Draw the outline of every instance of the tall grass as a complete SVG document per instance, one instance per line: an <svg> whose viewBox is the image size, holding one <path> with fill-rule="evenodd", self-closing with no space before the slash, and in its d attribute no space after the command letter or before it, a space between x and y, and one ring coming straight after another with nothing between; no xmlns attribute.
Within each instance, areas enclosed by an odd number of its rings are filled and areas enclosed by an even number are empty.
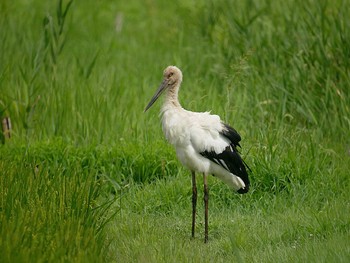
<svg viewBox="0 0 350 263"><path fill-rule="evenodd" d="M349 51L347 19L345 14L349 7L343 0L331 5L328 1L306 1L277 3L269 1L248 1L244 2L232 1L221 1L220 3L214 2L207 8L202 30L204 35L208 38L219 51L222 67L221 71L225 72L230 85L236 86L236 79L243 70L248 70L250 74L246 80L244 88L249 94L250 107L256 107L260 105L262 113L267 113L266 119L287 120L312 128L320 128L329 135L336 133L345 134L349 129L349 66L347 56ZM245 67L240 66L240 57L247 61ZM329 116L336 113L335 119Z"/></svg>
<svg viewBox="0 0 350 263"><path fill-rule="evenodd" d="M138 116L161 77L161 71L167 64L177 64L183 68L185 75L183 101L193 108L203 110L214 107L228 118L241 117L245 123L250 120L256 124L262 117L264 121L289 122L312 128L320 128L329 135L336 133L344 134L349 128L349 108L348 21L346 16L349 6L342 0L333 5L325 1L312 1L277 3L269 1L237 1L203 2L197 12L190 3L176 5L165 9L161 1L150 3L141 11L137 3L132 2L124 7L117 4L97 4L98 13L86 13L81 3L51 4L33 1L32 7L42 11L24 25L21 17L9 16L15 4L4 4L2 26L11 30L2 31L2 105L13 118L15 130L19 137L31 130L31 139L61 136L79 142L106 142L131 133L137 138L145 136L139 128L149 121ZM116 31L114 24L118 15L122 17L122 31ZM14 45L23 52L9 52ZM224 108L222 103L228 95L230 99ZM129 119L129 125L123 125L123 119ZM245 98L239 105L236 98ZM94 4L87 1L85 9ZM335 112L339 117L329 118ZM24 39L16 42L17 36ZM164 20L164 24L156 23ZM131 38L136 34L139 38Z"/></svg>
<svg viewBox="0 0 350 263"><path fill-rule="evenodd" d="M1 212L0 217L1 225L0 229L1 235L0 245L2 253L0 257L2 262L43 262L47 261L58 262L68 261L83 262L88 260L101 261L103 257L103 236L101 231L104 225L110 220L107 211L112 202L105 198L101 199L102 184L103 178L99 177L99 171L92 165L87 166L86 163L95 161L87 153L64 145L58 141L57 143L48 145L42 144L33 146L29 149L22 147L14 147L1 149L0 166L1 170L0 193Z"/></svg>
<svg viewBox="0 0 350 263"><path fill-rule="evenodd" d="M156 262L180 261L203 262L221 261L254 262L347 262L349 258L348 180L350 114L349 21L350 4L346 1L225 1L132 1L39 1L1 1L0 7L0 117L10 116L12 123L12 138L0 147L0 200L1 262L26 261L68 261L72 262L103 261L131 262L135 261ZM163 68L174 63L183 70L184 80L179 99L185 108L196 111L212 110L237 129L242 136L242 154L252 169L250 194L238 197L214 178L210 178L210 242L207 247L202 245L202 212L199 206L198 235L195 240L189 240L190 184L188 173L177 161L172 148L164 141L158 117L159 102L146 115L141 112L160 82Z"/></svg>

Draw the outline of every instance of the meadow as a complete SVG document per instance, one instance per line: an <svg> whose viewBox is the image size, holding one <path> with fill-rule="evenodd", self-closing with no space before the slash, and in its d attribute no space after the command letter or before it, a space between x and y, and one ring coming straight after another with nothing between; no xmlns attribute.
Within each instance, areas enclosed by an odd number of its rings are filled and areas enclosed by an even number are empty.
<svg viewBox="0 0 350 263"><path fill-rule="evenodd" d="M350 187L349 183L350 149L350 1L291 0L199 1L188 0L172 1L156 0L138 1L21 0L0 2L0 120L9 116L12 124L11 138L0 135L0 262L350 262ZM250 167L251 191L245 195L237 195L215 178L209 177L209 243L204 245L204 208L198 203L198 220L195 239L191 239L191 175L177 160L174 150L163 138L159 115L160 101L145 114L144 109L161 81L163 69L169 65L176 65L183 70L184 78L179 96L183 107L193 111L211 111L233 126L242 136L242 155Z"/></svg>

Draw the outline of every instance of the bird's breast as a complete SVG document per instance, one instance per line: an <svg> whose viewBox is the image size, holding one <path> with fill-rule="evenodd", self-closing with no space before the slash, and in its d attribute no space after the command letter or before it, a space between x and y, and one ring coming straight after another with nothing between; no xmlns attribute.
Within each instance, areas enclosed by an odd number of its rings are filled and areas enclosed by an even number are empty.
<svg viewBox="0 0 350 263"><path fill-rule="evenodd" d="M209 165L209 161L201 156L193 147L191 140L191 136L190 131L193 124L193 120L189 112L179 109L174 109L167 109L163 111L162 120L162 125L163 131L168 142L172 144L175 148L177 156L180 162L186 167L193 171L204 172L208 170Z"/></svg>
<svg viewBox="0 0 350 263"><path fill-rule="evenodd" d="M168 110L163 112L162 121L162 128L167 141L176 147L179 146L185 146L189 141L189 136L187 119L181 111L178 111L174 109L172 110Z"/></svg>

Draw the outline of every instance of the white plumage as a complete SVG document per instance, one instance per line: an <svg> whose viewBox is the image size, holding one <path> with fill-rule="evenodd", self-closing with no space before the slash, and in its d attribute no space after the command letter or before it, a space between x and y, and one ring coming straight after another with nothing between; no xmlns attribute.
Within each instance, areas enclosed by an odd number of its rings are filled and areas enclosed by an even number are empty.
<svg viewBox="0 0 350 263"><path fill-rule="evenodd" d="M166 139L175 147L178 158L183 165L192 171L201 172L207 174L212 174L216 176L227 184L233 189L238 190L245 187L244 182L240 178L228 171L227 165L222 160L222 166L199 154L206 151L218 153L219 154L223 152L225 148L230 146L230 141L219 133L224 129L221 123L219 116L215 115L210 115L208 112L200 113L191 112L178 107L173 107L166 102L162 110L162 126Z"/></svg>
<svg viewBox="0 0 350 263"><path fill-rule="evenodd" d="M162 92L166 90L166 98L161 110L163 131L168 142L175 147L178 158L183 165L192 171L193 189L193 216L195 216L195 211L196 197L197 193L195 179L195 172L200 172L204 174L205 192L206 190L206 176L212 174L216 176L232 188L240 193L246 193L249 188L249 181L245 163L241 158L236 148L241 140L240 136L233 128L228 125L223 123L218 115L212 115L208 112L197 113L186 110L182 108L178 100L178 93L182 80L182 73L176 66L169 66L164 71L164 79L161 85L147 106L145 111L153 105ZM195 219L193 217L192 234L194 237L194 223ZM207 240L207 225L206 232L205 243Z"/></svg>

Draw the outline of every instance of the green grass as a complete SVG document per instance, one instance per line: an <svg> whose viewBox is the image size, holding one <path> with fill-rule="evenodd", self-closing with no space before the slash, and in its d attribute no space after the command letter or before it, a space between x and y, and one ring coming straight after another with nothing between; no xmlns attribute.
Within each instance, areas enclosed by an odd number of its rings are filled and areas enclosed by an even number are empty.
<svg viewBox="0 0 350 263"><path fill-rule="evenodd" d="M348 262L350 258L349 192L350 142L349 136L350 124L350 4L346 1L225 1L131 1L118 3L114 1L1 1L0 11L0 117L10 116L12 124L12 136L10 140L0 137L0 158L0 262ZM226 186L210 176L209 244L203 244L203 207L199 201L196 239L191 240L191 181L189 172L180 165L172 148L163 137L158 115L160 102L144 115L143 109L161 81L163 68L172 64L179 66L185 76L179 99L185 108L195 111L211 110L236 128L242 136L242 154L252 170L250 194L241 196L235 194Z"/></svg>

